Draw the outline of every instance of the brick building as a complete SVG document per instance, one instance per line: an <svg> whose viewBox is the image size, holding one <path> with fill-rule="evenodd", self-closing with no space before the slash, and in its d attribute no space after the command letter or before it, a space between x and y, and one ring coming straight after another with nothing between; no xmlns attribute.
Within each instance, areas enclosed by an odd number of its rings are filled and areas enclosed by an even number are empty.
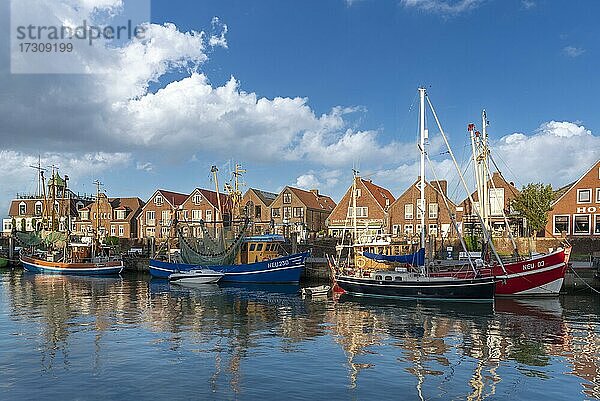
<svg viewBox="0 0 600 401"><path fill-rule="evenodd" d="M174 211L177 209L188 199L189 195L160 189L152 195L142 209L138 217L138 238L154 238L161 239L168 238Z"/></svg>
<svg viewBox="0 0 600 401"><path fill-rule="evenodd" d="M428 236L441 237L456 235L455 231L451 224L450 213L456 214L456 206L451 200L447 199L450 211L446 207L443 197L447 197L447 182L443 180L439 181L425 182L425 204L421 208L420 201L420 179L417 179L403 194L399 196L389 209L389 229L393 237L398 238L405 237L408 239L415 239L420 236L421 228L421 214L424 210L425 218L426 232ZM441 190L438 187L438 183Z"/></svg>
<svg viewBox="0 0 600 401"><path fill-rule="evenodd" d="M222 217L219 211L219 205L216 192L200 188L196 188L179 207L179 220L187 223L186 226L191 230L190 235L197 236L201 236L200 222L202 221L210 227L222 227L222 222L230 220L231 207L231 203L228 196L220 193L221 209L224 212Z"/></svg>
<svg viewBox="0 0 600 401"><path fill-rule="evenodd" d="M308 191L297 188L286 186L271 204L271 219L273 220L274 232L288 237L292 234L295 234L299 240L306 240L309 236L326 229L326 220L336 205L334 201L328 196L322 195L315 189Z"/></svg>
<svg viewBox="0 0 600 401"><path fill-rule="evenodd" d="M589 237L600 238L600 159L592 167L575 182L561 189L557 197L548 216L548 222L546 228L547 236Z"/></svg>
<svg viewBox="0 0 600 401"><path fill-rule="evenodd" d="M387 233L388 229L388 210L395 199L389 190L375 184L370 180L365 180L359 177L355 177L356 195L356 211L357 227L360 231L361 235L370 235ZM352 190L355 185L350 185L345 194L329 216L327 220L327 224L329 235L336 237L341 237L345 231L348 232L353 229L353 220L354 216Z"/></svg>
<svg viewBox="0 0 600 401"><path fill-rule="evenodd" d="M244 215L250 218L252 222L251 230L253 234L263 234L271 232L271 217L270 208L273 201L277 198L277 194L253 188L249 188L243 196L241 203L243 207L243 211Z"/></svg>
<svg viewBox="0 0 600 401"><path fill-rule="evenodd" d="M73 231L77 234L85 235L93 233L98 230L99 236L109 236L123 238L136 238L138 234L138 217L144 205L143 201L137 197L121 198L109 198L104 194L100 194L97 200L78 210L78 216L73 223Z"/></svg>
<svg viewBox="0 0 600 401"><path fill-rule="evenodd" d="M507 182L498 172L494 172L491 179L487 181L489 203L485 205L488 217L492 235L499 236L505 234L505 224L504 215L506 215L510 225L513 234L517 235L522 232L523 223L522 219L512 213L511 206L511 202L520 192L512 182ZM479 220L474 211L473 205L467 197L460 205L458 209L459 215L462 214L463 229L468 233L476 229L479 224ZM476 191L471 195L475 202L479 202L478 194ZM482 214L483 210L479 204L478 209Z"/></svg>

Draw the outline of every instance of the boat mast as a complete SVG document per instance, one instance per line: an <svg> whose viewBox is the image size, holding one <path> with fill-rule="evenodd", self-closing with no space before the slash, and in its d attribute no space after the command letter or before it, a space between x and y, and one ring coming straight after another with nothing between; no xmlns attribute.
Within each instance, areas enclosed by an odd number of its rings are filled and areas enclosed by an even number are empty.
<svg viewBox="0 0 600 401"><path fill-rule="evenodd" d="M421 226L420 241L420 247L425 248L425 213L424 209L425 201L425 145L427 133L425 126L425 98L426 88L419 88L420 102L420 142L419 146L420 150L420 199L421 217L420 222Z"/></svg>
<svg viewBox="0 0 600 401"><path fill-rule="evenodd" d="M489 176L488 163L488 142L487 127L488 123L485 108L482 112L482 132L480 154L480 160L481 172L480 176L482 188L482 204L484 224L488 230L490 229L489 220L489 216L491 212L491 207L488 189L487 177Z"/></svg>
<svg viewBox="0 0 600 401"><path fill-rule="evenodd" d="M211 166L211 172L213 176L215 183L216 194L217 200L218 209L221 220L222 220L223 220L223 215L220 195L219 190L218 177L217 173L218 169L216 165ZM224 225L223 221L222 222L222 229L221 229L223 244L225 244L225 238ZM217 229L216 222L217 220L215 215L213 220L215 223L215 230Z"/></svg>
<svg viewBox="0 0 600 401"><path fill-rule="evenodd" d="M101 185L103 185L98 179L93 182L96 186L96 207L97 211L96 226L96 230L95 237L92 243L92 258L95 257L95 248L99 243L99 234L101 217L100 210L100 189ZM95 243L98 242L98 244Z"/></svg>
<svg viewBox="0 0 600 401"><path fill-rule="evenodd" d="M355 169L353 169L353 178L352 199L353 221L353 237L354 243L356 243L358 239L357 235L358 229L357 225L356 200L356 195L357 187L356 182L358 175L359 172Z"/></svg>

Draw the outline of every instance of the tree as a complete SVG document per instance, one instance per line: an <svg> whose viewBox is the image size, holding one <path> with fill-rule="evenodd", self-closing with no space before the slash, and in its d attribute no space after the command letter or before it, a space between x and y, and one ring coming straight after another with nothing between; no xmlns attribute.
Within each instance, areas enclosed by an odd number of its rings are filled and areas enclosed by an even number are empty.
<svg viewBox="0 0 600 401"><path fill-rule="evenodd" d="M545 228L548 220L548 212L552 209L551 205L554 198L554 193L551 185L545 185L541 183L531 183L523 187L519 195L513 200L512 207L514 211L527 219L528 226L533 237L537 236L537 233Z"/></svg>

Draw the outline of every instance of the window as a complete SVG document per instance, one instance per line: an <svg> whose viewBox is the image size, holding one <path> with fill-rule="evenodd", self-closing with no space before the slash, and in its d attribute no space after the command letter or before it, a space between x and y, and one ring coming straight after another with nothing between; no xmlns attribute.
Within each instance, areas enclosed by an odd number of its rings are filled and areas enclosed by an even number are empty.
<svg viewBox="0 0 600 401"><path fill-rule="evenodd" d="M184 221L188 221L189 213L189 211L187 210L183 210L182 217Z"/></svg>
<svg viewBox="0 0 600 401"><path fill-rule="evenodd" d="M254 212L255 212L254 215L255 217L260 219L261 218L262 210L260 205L256 205L254 209L255 209Z"/></svg>
<svg viewBox="0 0 600 401"><path fill-rule="evenodd" d="M286 204L290 204L292 201L292 197L290 193L284 193L283 196L283 203Z"/></svg>
<svg viewBox="0 0 600 401"><path fill-rule="evenodd" d="M422 230L421 226L422 225L418 224L417 223L415 233L418 234L420 234Z"/></svg>
<svg viewBox="0 0 600 401"><path fill-rule="evenodd" d="M405 204L404 207L404 218L407 220L412 220L414 216L414 209L413 204Z"/></svg>
<svg viewBox="0 0 600 401"><path fill-rule="evenodd" d="M162 227L161 230L161 237L165 238L168 237L169 231L169 227Z"/></svg>
<svg viewBox="0 0 600 401"><path fill-rule="evenodd" d="M36 202L35 207L35 214L36 216L40 216L42 213L42 202Z"/></svg>
<svg viewBox="0 0 600 401"><path fill-rule="evenodd" d="M125 213L127 213L123 210L120 210L116 212L116 219L119 220L124 220L125 218Z"/></svg>
<svg viewBox="0 0 600 401"><path fill-rule="evenodd" d="M574 215L574 222L573 226L574 226L573 234L578 235L589 235L590 233L590 215Z"/></svg>
<svg viewBox="0 0 600 401"><path fill-rule="evenodd" d="M147 211L146 214L146 224L149 225L155 225L155 211Z"/></svg>
<svg viewBox="0 0 600 401"><path fill-rule="evenodd" d="M249 252L250 251L255 251L256 247L256 245L257 244L254 243L250 244Z"/></svg>
<svg viewBox="0 0 600 401"><path fill-rule="evenodd" d="M438 235L438 228L437 224L429 224L429 235L436 236Z"/></svg>
<svg viewBox="0 0 600 401"><path fill-rule="evenodd" d="M600 235L600 215L598 214L597 213L594 217L594 234L596 235Z"/></svg>
<svg viewBox="0 0 600 401"><path fill-rule="evenodd" d="M489 190L490 214L493 216L500 216L503 214L504 206L504 188L497 188L495 189L493 188Z"/></svg>
<svg viewBox="0 0 600 401"><path fill-rule="evenodd" d="M157 195L154 200L154 203L158 206L162 206L164 202L163 199L164 198L160 195Z"/></svg>
<svg viewBox="0 0 600 401"><path fill-rule="evenodd" d="M303 217L304 213L304 209L301 207L294 207L293 210L293 217L295 217L299 218Z"/></svg>
<svg viewBox="0 0 600 401"><path fill-rule="evenodd" d="M54 208L56 214L60 214L60 206L58 201L55 201Z"/></svg>
<svg viewBox="0 0 600 401"><path fill-rule="evenodd" d="M283 218L291 218L292 214L292 208L290 207L284 207L283 210Z"/></svg>
<svg viewBox="0 0 600 401"><path fill-rule="evenodd" d="M591 189L578 189L577 192L577 203L590 203L591 201Z"/></svg>
<svg viewBox="0 0 600 401"><path fill-rule="evenodd" d="M398 235L400 234L401 226L402 225L396 224L392 226L392 234L394 235Z"/></svg>
<svg viewBox="0 0 600 401"><path fill-rule="evenodd" d="M166 210L164 210L162 211L161 220L162 218L161 224L164 225L169 225L170 223L170 211Z"/></svg>
<svg viewBox="0 0 600 401"><path fill-rule="evenodd" d="M385 276L385 281L392 281L392 277L390 276Z"/></svg>
<svg viewBox="0 0 600 401"><path fill-rule="evenodd" d="M265 244L262 243L258 244L256 250L258 251L262 251L263 247L263 245Z"/></svg>
<svg viewBox="0 0 600 401"><path fill-rule="evenodd" d="M553 221L553 234L559 235L563 233L569 234L570 232L569 228L570 224L570 216L568 215L555 215Z"/></svg>
<svg viewBox="0 0 600 401"><path fill-rule="evenodd" d="M359 188L357 189L356 189L355 193L355 197L358 198L361 196L361 189Z"/></svg>
<svg viewBox="0 0 600 401"><path fill-rule="evenodd" d="M600 188L596 188L596 203L600 203Z"/></svg>
<svg viewBox="0 0 600 401"><path fill-rule="evenodd" d="M84 220L89 220L89 211L81 211L80 214L81 219Z"/></svg>
<svg viewBox="0 0 600 401"><path fill-rule="evenodd" d="M212 221L212 210L206 210L205 215L206 215L206 219L208 222Z"/></svg>
<svg viewBox="0 0 600 401"><path fill-rule="evenodd" d="M202 210L192 210L192 220L195 221L200 221L202 218Z"/></svg>
<svg viewBox="0 0 600 401"><path fill-rule="evenodd" d="M22 216L26 214L26 204L23 202L22 201L19 205L19 215L21 215Z"/></svg>
<svg viewBox="0 0 600 401"><path fill-rule="evenodd" d="M428 209L428 213L429 219L437 219L438 217L438 204L436 203L430 203Z"/></svg>
<svg viewBox="0 0 600 401"><path fill-rule="evenodd" d="M200 194L195 194L193 198L193 203L197 205L202 201L202 195Z"/></svg>
<svg viewBox="0 0 600 401"><path fill-rule="evenodd" d="M368 207L357 207L356 210L356 217L359 218L367 218L368 216ZM348 217L352 217L353 219L354 215L353 214L354 212L352 207L349 207L348 210Z"/></svg>
<svg viewBox="0 0 600 401"><path fill-rule="evenodd" d="M124 236L124 227L123 225L119 225L118 232L119 237L120 237Z"/></svg>
<svg viewBox="0 0 600 401"><path fill-rule="evenodd" d="M413 234L413 225L411 224L405 224L404 227L404 233L409 234Z"/></svg>
<svg viewBox="0 0 600 401"><path fill-rule="evenodd" d="M271 212L271 216L272 218L276 218L280 217L280 209L278 208L273 208Z"/></svg>
<svg viewBox="0 0 600 401"><path fill-rule="evenodd" d="M111 236L115 236L116 234L116 226L112 225L110 227L110 234Z"/></svg>

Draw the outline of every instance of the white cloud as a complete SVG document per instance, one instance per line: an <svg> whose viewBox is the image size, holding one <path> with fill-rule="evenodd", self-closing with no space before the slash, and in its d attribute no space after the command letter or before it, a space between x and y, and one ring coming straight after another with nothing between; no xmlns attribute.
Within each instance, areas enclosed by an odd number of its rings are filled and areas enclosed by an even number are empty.
<svg viewBox="0 0 600 401"><path fill-rule="evenodd" d="M136 169L139 170L149 172L153 170L153 166L152 163L148 162L143 163L141 162L137 162L136 165Z"/></svg>
<svg viewBox="0 0 600 401"><path fill-rule="evenodd" d="M401 4L408 8L415 8L423 11L445 15L456 15L476 8L482 4L484 0L401 0Z"/></svg>
<svg viewBox="0 0 600 401"><path fill-rule="evenodd" d="M523 8L528 9L534 8L536 5L536 3L532 0L522 0L521 3L523 7Z"/></svg>
<svg viewBox="0 0 600 401"><path fill-rule="evenodd" d="M295 186L299 188L311 190L309 189L318 189L321 187L321 183L318 179L314 174L304 174L298 177L297 177L296 181Z"/></svg>
<svg viewBox="0 0 600 401"><path fill-rule="evenodd" d="M564 54L569 57L575 58L581 56L584 52L585 54L585 49L578 47L571 46L567 46L563 48L563 54Z"/></svg>
<svg viewBox="0 0 600 401"><path fill-rule="evenodd" d="M496 155L501 168L505 176L513 180L520 186L532 182L539 182L550 183L556 187L575 180L585 172L594 163L598 160L600 152L600 137L594 135L580 123L551 121L541 124L533 135L526 135L519 133L508 135L500 139L492 151L492 155Z"/></svg>

